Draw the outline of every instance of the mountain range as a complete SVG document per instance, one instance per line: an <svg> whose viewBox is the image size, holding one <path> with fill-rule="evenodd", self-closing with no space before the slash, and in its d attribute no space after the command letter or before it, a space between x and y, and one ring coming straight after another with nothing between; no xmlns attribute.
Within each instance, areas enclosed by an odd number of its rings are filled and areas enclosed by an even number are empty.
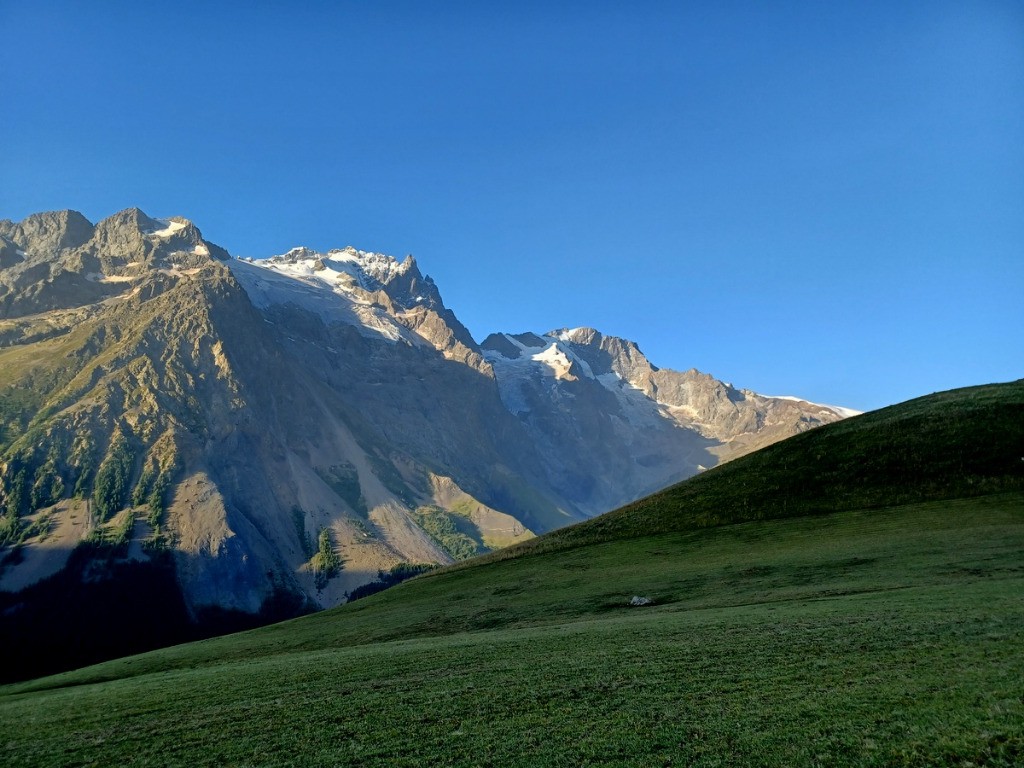
<svg viewBox="0 0 1024 768"><path fill-rule="evenodd" d="M768 444L856 412L792 398L762 396L700 372L660 369L633 342L586 328L563 328L544 333L494 333L478 344L415 262L347 247L322 253L303 247L265 259L233 258L185 218L155 219L131 208L94 224L75 211L35 214L18 223L0 220L0 608L26 639L68 620L56 595L77 594L83 621L100 621L94 605L109 587L141 620L124 648L149 647L212 629L232 628L330 606L427 564L447 564L592 517ZM90 658L110 655L99 644Z"/></svg>

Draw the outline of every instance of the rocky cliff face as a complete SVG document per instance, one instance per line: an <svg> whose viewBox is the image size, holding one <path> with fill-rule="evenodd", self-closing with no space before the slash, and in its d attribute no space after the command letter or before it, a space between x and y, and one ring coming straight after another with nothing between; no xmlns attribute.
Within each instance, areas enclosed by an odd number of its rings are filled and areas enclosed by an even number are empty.
<svg viewBox="0 0 1024 768"><path fill-rule="evenodd" d="M837 410L800 401L765 397L733 387L695 369L683 373L655 368L634 342L604 335L592 328L559 329L546 334L493 334L483 342L484 355L495 371L504 404L526 427L549 469L548 482L587 515L599 514L754 449L840 417Z"/></svg>
<svg viewBox="0 0 1024 768"><path fill-rule="evenodd" d="M659 370L630 342L585 329L490 337L479 346L414 262L348 248L321 254L301 248L264 260L234 260L185 219L154 219L130 209L93 225L76 212L37 214L20 223L0 222L0 590L15 596L9 616L31 615L33 602L72 570L87 584L127 568L159 570L181 592L186 620L226 627L224 615L275 617L334 604L401 563L445 563L600 513L743 452L840 416L828 408L739 391L702 373Z"/></svg>

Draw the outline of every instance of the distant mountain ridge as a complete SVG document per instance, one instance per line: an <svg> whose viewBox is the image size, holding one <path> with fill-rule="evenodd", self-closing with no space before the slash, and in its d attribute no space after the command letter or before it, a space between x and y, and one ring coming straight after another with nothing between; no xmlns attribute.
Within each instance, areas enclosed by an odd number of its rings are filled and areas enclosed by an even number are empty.
<svg viewBox="0 0 1024 768"><path fill-rule="evenodd" d="M69 578L65 565L93 577L127 568L162 574L179 588L188 622L281 615L342 603L347 594L403 563L446 563L596 515L763 445L842 417L832 408L740 390L694 370L678 373L653 366L634 343L582 328L538 334L493 334L478 345L410 255L403 260L350 247L321 253L301 247L267 259L234 259L185 218L155 219L131 208L94 225L74 211L36 214L20 222L0 221L0 553L0 591L43 590L49 580Z"/></svg>

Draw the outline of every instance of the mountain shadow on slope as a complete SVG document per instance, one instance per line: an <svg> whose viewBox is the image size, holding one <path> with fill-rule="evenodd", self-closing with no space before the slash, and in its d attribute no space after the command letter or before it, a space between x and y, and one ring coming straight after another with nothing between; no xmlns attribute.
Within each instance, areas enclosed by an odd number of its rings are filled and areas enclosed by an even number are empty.
<svg viewBox="0 0 1024 768"><path fill-rule="evenodd" d="M148 562L125 558L125 547L85 542L69 553L63 570L16 593L0 592L0 683L13 682L85 666L105 660L248 629L312 612L316 608L299 594L282 584L269 595L257 613L208 606L196 611L186 606L175 572L175 558L170 551L150 552Z"/></svg>

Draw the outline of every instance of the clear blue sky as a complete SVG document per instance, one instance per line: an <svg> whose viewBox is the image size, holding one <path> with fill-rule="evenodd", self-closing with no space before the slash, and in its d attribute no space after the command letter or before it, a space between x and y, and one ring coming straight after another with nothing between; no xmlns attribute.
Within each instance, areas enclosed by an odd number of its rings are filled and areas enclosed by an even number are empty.
<svg viewBox="0 0 1024 768"><path fill-rule="evenodd" d="M0 1L0 217L18 219L34 211L74 207L94 221L133 205L155 216L184 215L236 255L267 256L301 243L321 249L350 245L400 256L412 252L474 335L585 325L635 340L660 367L701 369L745 388L868 409L949 387L1024 377L1024 4L1017 2L918 2L356 3L193 3Z"/></svg>

